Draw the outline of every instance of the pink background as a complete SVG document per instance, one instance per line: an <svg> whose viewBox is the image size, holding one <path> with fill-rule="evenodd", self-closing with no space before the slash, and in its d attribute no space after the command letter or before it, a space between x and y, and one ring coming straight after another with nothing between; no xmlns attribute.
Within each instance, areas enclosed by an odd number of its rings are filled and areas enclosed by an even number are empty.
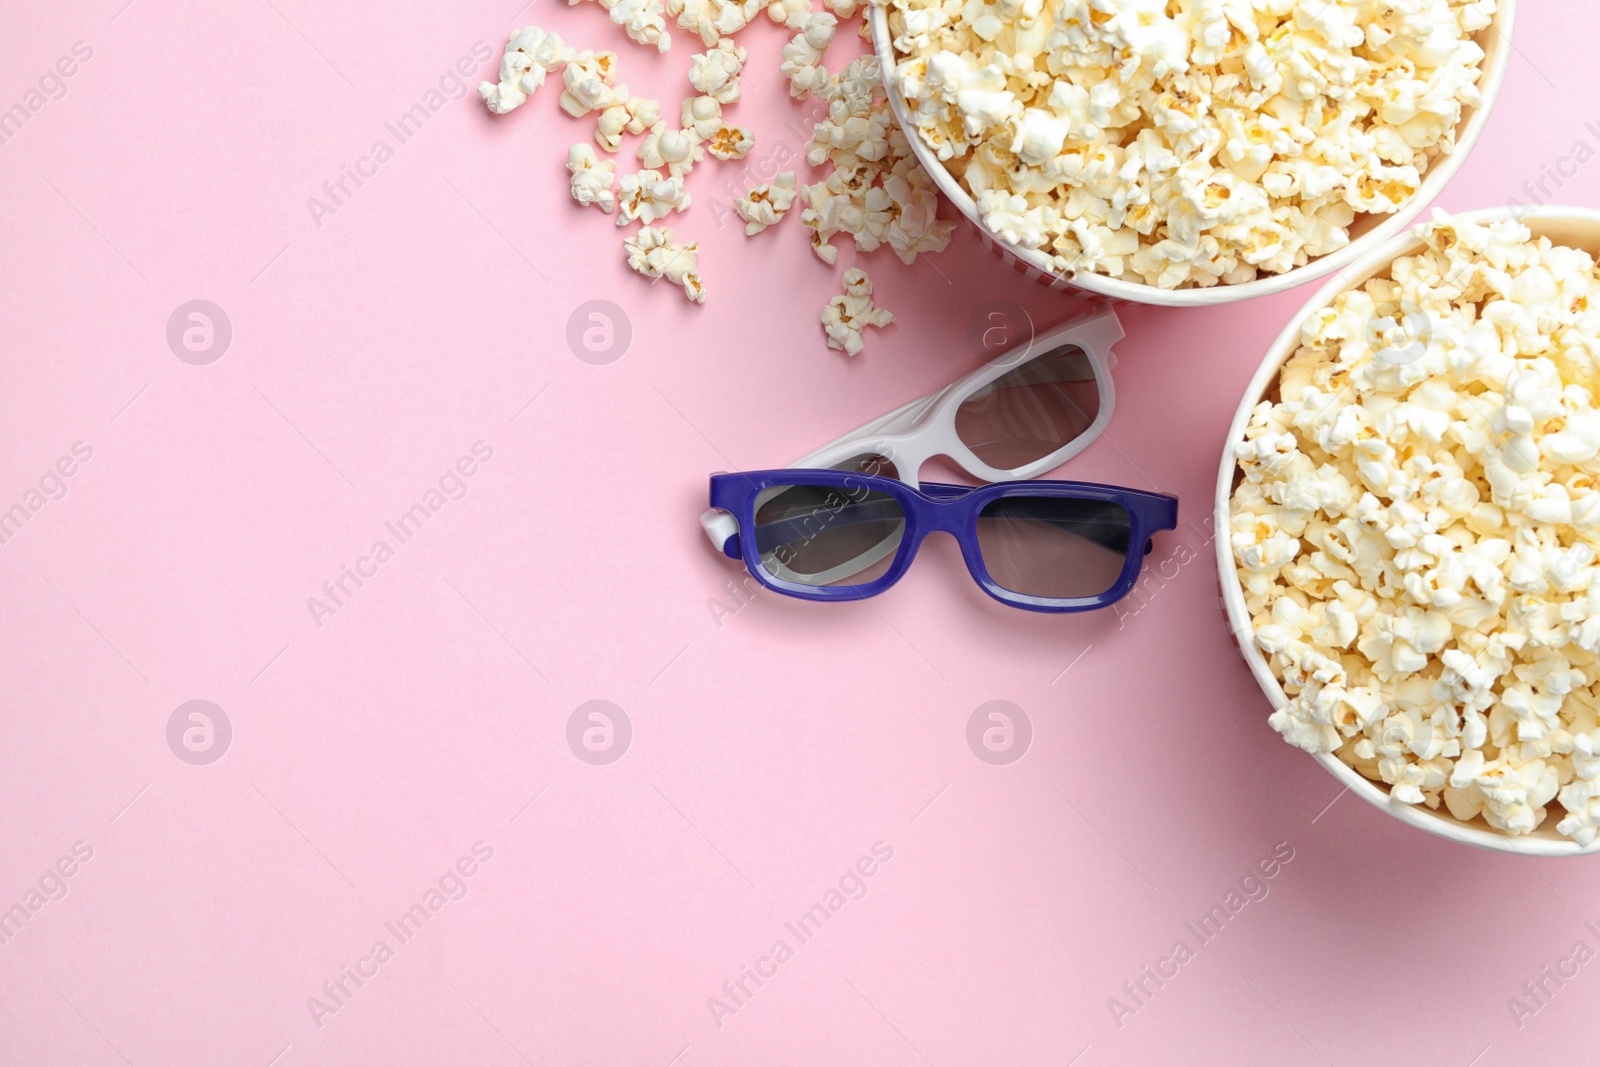
<svg viewBox="0 0 1600 1067"><path fill-rule="evenodd" d="M319 228L305 204L461 59L530 20L620 54L624 81L675 106L685 93L690 40L660 58L625 40L596 6L389 3L348 10L296 0L106 2L9 7L0 41L0 109L16 102L79 40L94 54L0 151L5 260L0 317L0 509L18 502L80 440L94 453L1 549L0 910L62 886L0 949L0 1062L8 1064L1137 1064L1183 1062L1514 1064L1591 1049L1600 967L1583 967L1519 1026L1507 1002L1600 925L1600 867L1474 852L1409 830L1357 801L1277 736L1222 623L1204 521L1225 425L1265 345L1308 292L1211 311L1127 309L1112 429L1062 474L1179 493L1184 529L1159 541L1167 579L1122 610L1061 619L1005 609L973 586L951 541L933 540L901 585L876 601L827 607L727 589L743 573L708 547L696 523L710 470L773 466L976 365L962 335L985 301L1012 301L1048 325L1079 306L1015 275L963 231L948 252L904 269L886 250L866 261L895 322L854 362L824 348L816 315L855 253L830 269L811 256L796 218L752 240L708 209L737 164L706 164L690 181L701 202L672 227L701 241L707 306L627 273L616 226L567 199L563 150L590 130L560 115L552 89L500 120L471 97L449 103ZM1600 147L1589 4L1525 3L1507 84L1484 139L1443 201L1448 208L1500 205L1581 141ZM319 628L306 605L479 440L494 451L450 502ZM742 37L754 56L739 116L766 158L798 113L775 69L784 35L764 21ZM221 306L234 332L224 357L203 367L175 359L164 334L174 308L197 297ZM612 300L632 323L631 347L609 366L578 360L565 341L568 315L592 299ZM580 761L565 740L573 709L595 698L616 702L632 723L631 747L605 767ZM216 702L234 730L223 759L194 767L167 747L172 710L195 698ZM968 749L967 720L988 700L1014 701L1033 727L1024 758L994 767ZM481 840L493 857L405 944L386 929ZM1205 946L1187 929L1281 843L1294 858ZM786 929L880 841L893 854L806 944ZM1131 1015L1107 1006L1182 938L1195 954ZM794 954L737 1005L723 991L783 938ZM318 1021L307 1002L350 965L372 975ZM1557 198L1593 204L1600 167L1586 166ZM60 882L44 874L79 841L93 856ZM393 958L360 964L380 938Z"/></svg>

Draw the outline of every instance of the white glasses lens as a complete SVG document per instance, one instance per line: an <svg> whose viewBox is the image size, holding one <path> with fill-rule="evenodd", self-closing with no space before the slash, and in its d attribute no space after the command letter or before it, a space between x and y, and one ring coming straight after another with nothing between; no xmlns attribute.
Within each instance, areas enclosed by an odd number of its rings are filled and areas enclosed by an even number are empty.
<svg viewBox="0 0 1600 1067"><path fill-rule="evenodd" d="M1057 452L1089 430L1100 411L1100 391L1090 359L1080 347L1068 343L1017 366L980 389L962 403L956 413L956 431L963 443L984 463L998 470L1008 471L1024 467Z"/></svg>

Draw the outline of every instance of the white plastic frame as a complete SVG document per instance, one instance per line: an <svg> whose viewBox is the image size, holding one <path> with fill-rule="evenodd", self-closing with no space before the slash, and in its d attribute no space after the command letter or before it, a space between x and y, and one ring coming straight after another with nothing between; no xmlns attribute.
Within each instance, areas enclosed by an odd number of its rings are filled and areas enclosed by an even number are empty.
<svg viewBox="0 0 1600 1067"><path fill-rule="evenodd" d="M917 486L922 465L935 456L945 456L981 482L1033 479L1071 459L1102 433L1112 414L1115 399L1111 373L1116 361L1111 347L1125 334L1110 304L1035 336L946 387L911 402L860 427L788 465L792 468L829 468L863 453L882 456L892 461L901 481ZM1063 447L1027 465L1005 471L984 463L960 438L956 428L956 409L978 390L1017 367L1070 343L1085 352L1094 374L1099 400L1097 416L1086 430ZM701 515L701 524L712 544L720 550L738 531L736 522L728 513L712 508Z"/></svg>

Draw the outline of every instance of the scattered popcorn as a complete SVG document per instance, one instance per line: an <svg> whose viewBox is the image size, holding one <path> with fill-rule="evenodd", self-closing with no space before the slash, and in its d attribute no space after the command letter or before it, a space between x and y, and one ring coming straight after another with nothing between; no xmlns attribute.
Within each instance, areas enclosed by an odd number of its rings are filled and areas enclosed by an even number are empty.
<svg viewBox="0 0 1600 1067"><path fill-rule="evenodd" d="M616 0L610 9L610 18L612 22L622 26L630 39L641 44L655 47L660 54L670 50L671 39L667 29L661 0Z"/></svg>
<svg viewBox="0 0 1600 1067"><path fill-rule="evenodd" d="M642 166L654 170L666 169L674 177L679 177L688 173L696 162L703 158L703 152L698 135L691 130L669 128L663 123L658 122L641 142L637 154Z"/></svg>
<svg viewBox="0 0 1600 1067"><path fill-rule="evenodd" d="M618 151L623 133L639 134L659 123L659 103L652 99L634 96L623 102L616 103L602 111L598 120L595 139L598 146L608 152Z"/></svg>
<svg viewBox="0 0 1600 1067"><path fill-rule="evenodd" d="M717 159L728 160L744 158L755 144L753 136L745 127L724 125L720 127L706 142L706 150Z"/></svg>
<svg viewBox="0 0 1600 1067"><path fill-rule="evenodd" d="M696 96L684 100L681 106L681 123L684 128L692 131L699 140L708 140L723 126L722 107L720 102L710 96Z"/></svg>
<svg viewBox="0 0 1600 1067"><path fill-rule="evenodd" d="M741 98L739 76L748 54L745 48L723 38L713 49L692 56L689 80L696 91L715 100L721 104L733 104Z"/></svg>
<svg viewBox="0 0 1600 1067"><path fill-rule="evenodd" d="M625 104L615 104L602 111L597 122L594 138L597 146L603 151L614 153L620 149L622 136L627 129L629 118Z"/></svg>
<svg viewBox="0 0 1600 1067"><path fill-rule="evenodd" d="M575 54L573 49L564 45L558 33L548 33L536 26L529 26L514 33L506 45L500 66L498 83L482 82L477 89L491 112L504 115L524 103L544 81L547 74L570 62Z"/></svg>
<svg viewBox="0 0 1600 1067"><path fill-rule="evenodd" d="M749 190L735 202L734 208L739 217L746 222L746 235L753 235L778 222L794 203L797 193L795 171L786 171L778 174L772 183L762 185Z"/></svg>
<svg viewBox="0 0 1600 1067"><path fill-rule="evenodd" d="M872 283L865 272L857 268L851 268L844 273L845 295L833 297L822 311L821 320L830 348L843 351L850 356L858 355L864 345L863 331L868 327L883 327L892 322L895 317L890 312L872 303Z"/></svg>
<svg viewBox="0 0 1600 1067"><path fill-rule="evenodd" d="M1060 0L1049 6L1037 0L884 0L896 59L895 77L918 135L972 196L984 221L1010 244L1043 251L1060 272L1088 271L1165 288L1234 284L1292 269L1347 245L1357 216L1393 213L1415 196L1429 167L1454 151L1463 108L1479 106L1482 50L1472 36L1488 27L1496 0Z"/></svg>
<svg viewBox="0 0 1600 1067"><path fill-rule="evenodd" d="M678 26L698 33L707 49L716 46L721 38L736 33L746 27L762 8L762 0L746 0L739 2L732 0L667 0L665 13L676 18Z"/></svg>
<svg viewBox="0 0 1600 1067"><path fill-rule="evenodd" d="M834 37L838 20L834 15L821 13L810 15L802 21L801 31L783 49L780 70L790 81L790 95L796 99L803 99L813 92L821 93L829 83L830 74L822 64L823 55Z"/></svg>
<svg viewBox="0 0 1600 1067"><path fill-rule="evenodd" d="M597 53L586 50L576 54L568 63L563 72L564 91L560 98L560 105L565 112L573 117L580 117L591 112L604 110L628 99L626 87L613 88L617 67L615 54L608 52Z"/></svg>
<svg viewBox="0 0 1600 1067"><path fill-rule="evenodd" d="M772 0L766 7L766 13L773 23L791 29L800 29L813 14L810 0Z"/></svg>
<svg viewBox="0 0 1600 1067"><path fill-rule="evenodd" d="M683 211L691 204L691 198L686 190L682 176L665 177L659 171L647 169L637 173L623 176L618 183L617 201L619 209L617 224L624 225L637 221L649 224L675 210Z"/></svg>
<svg viewBox="0 0 1600 1067"><path fill-rule="evenodd" d="M598 0L634 40L668 51L667 17L700 36L707 51L691 56L690 81L695 94L681 101L677 128L664 118L659 102L632 94L619 81L616 54L571 48L534 26L518 32L507 45L499 83L479 86L489 108L499 114L517 107L551 72L562 72L561 109L572 117L595 115L594 146L572 145L567 162L573 199L616 214L617 225L644 223L644 229L626 240L631 267L653 277L670 277L694 302L704 302L695 243L673 245L670 232L652 224L691 205L685 179L707 153L720 160L744 160L756 145L752 130L724 119L723 106L740 100L747 51L730 39L760 13L797 34L785 48L780 69L796 99L812 94L827 103L827 117L814 123L805 154L820 180L802 186L791 169L737 197L733 209L752 235L778 222L798 201L813 251L829 265L837 261L834 237L848 235L862 254L887 245L904 263L947 247L955 223L939 219L936 188L892 118L875 55L861 55L834 75L821 62L842 20L857 16L859 0L824 0L829 12L813 11L809 0ZM844 296L835 298L824 312L830 346L857 353L865 326L887 324L893 317L871 303L871 284L860 271L849 271ZM641 171L618 177L614 160L601 160L595 150L615 154L626 134L642 135L637 148ZM781 144L774 160L790 159L794 152Z"/></svg>
<svg viewBox="0 0 1600 1067"><path fill-rule="evenodd" d="M630 268L650 278L664 278L681 286L687 298L696 303L704 303L706 293L698 272L698 242L675 244L672 240L672 233L669 229L646 226L624 240Z"/></svg>
<svg viewBox="0 0 1600 1067"><path fill-rule="evenodd" d="M628 254L628 264L631 269L648 277L658 278L664 275L664 259L672 253L674 247L671 241L671 230L646 226L624 240L624 247Z"/></svg>
<svg viewBox="0 0 1600 1067"><path fill-rule="evenodd" d="M615 162L611 160L600 161L593 147L586 143L581 142L571 146L568 155L567 168L571 176L571 192L573 199L582 205L594 204L607 214L616 208L616 199L613 191Z"/></svg>
<svg viewBox="0 0 1600 1067"><path fill-rule="evenodd" d="M629 38L638 43L656 48L658 52L665 53L670 49L671 40L666 28L665 15L661 0L599 0L600 5L608 11L611 21L624 28ZM581 0L568 0L569 5L576 5Z"/></svg>
<svg viewBox="0 0 1600 1067"><path fill-rule="evenodd" d="M1480 817L1507 834L1526 834L1549 822L1552 801L1567 811L1554 828L1586 846L1600 833L1600 410L1593 387L1600 371L1600 275L1591 254L1537 238L1515 218L1474 225L1440 214L1417 231L1427 245L1307 319L1298 350L1280 371L1278 400L1260 403L1234 453L1242 478L1233 495L1229 535L1255 634L1290 699L1268 720L1288 741L1310 751L1332 753L1402 802L1444 808L1459 820Z"/></svg>
<svg viewBox="0 0 1600 1067"><path fill-rule="evenodd" d="M912 263L918 253L942 251L948 244L955 223L937 219L937 194L931 178L915 159L903 132L895 125L879 75L877 57L868 54L851 61L820 93L829 101L829 118L815 125L806 160L814 166L832 168L823 181L801 188L806 204L800 219L811 232L812 249L826 263L835 264L838 252L830 240L839 233L851 234L859 251L871 252L887 241L904 263Z"/></svg>

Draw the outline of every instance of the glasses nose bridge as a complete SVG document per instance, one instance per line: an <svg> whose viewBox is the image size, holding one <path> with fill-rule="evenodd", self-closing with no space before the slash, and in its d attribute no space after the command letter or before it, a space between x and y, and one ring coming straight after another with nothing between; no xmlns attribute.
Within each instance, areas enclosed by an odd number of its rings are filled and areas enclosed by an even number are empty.
<svg viewBox="0 0 1600 1067"><path fill-rule="evenodd" d="M928 541L938 534L947 534L956 544L956 548L971 573L977 577L968 540L961 531L960 509L945 507L928 508L930 513L919 524L911 550L913 559L920 554Z"/></svg>
<svg viewBox="0 0 1600 1067"><path fill-rule="evenodd" d="M951 506L947 503L941 502L925 509L922 532L924 537L933 533L942 532L954 537L958 542L962 541L965 523L965 509Z"/></svg>
<svg viewBox="0 0 1600 1067"><path fill-rule="evenodd" d="M916 426L879 442L879 450L894 462L900 480L915 487L919 484L921 468L931 459L949 452L944 434L937 432L934 425L925 417Z"/></svg>

